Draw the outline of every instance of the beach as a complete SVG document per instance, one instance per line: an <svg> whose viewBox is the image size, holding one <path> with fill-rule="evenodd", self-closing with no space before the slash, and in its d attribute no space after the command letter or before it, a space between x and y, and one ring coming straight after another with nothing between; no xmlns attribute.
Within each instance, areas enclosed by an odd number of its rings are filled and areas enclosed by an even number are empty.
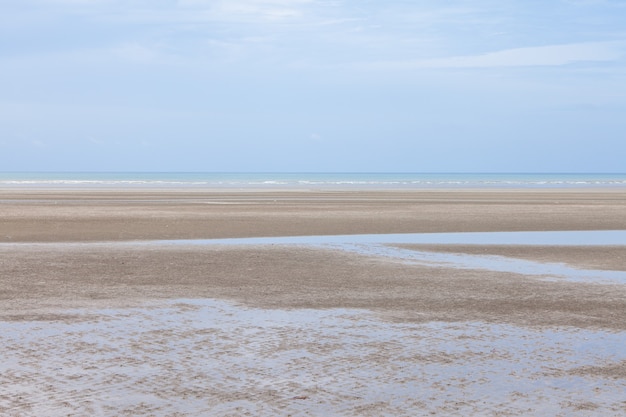
<svg viewBox="0 0 626 417"><path fill-rule="evenodd" d="M56 189L5 189L0 195L3 222L0 242L118 241L123 240L223 238L236 237L386 233L542 230L592 230L625 229L624 206L625 193L622 188L602 190L590 189L480 190L476 189L446 190L389 191L355 190L321 191L247 189L243 190L195 190L183 187L179 189Z"/></svg>
<svg viewBox="0 0 626 417"><path fill-rule="evenodd" d="M626 355L620 347L626 340L626 283L600 282L512 270L508 272L413 261L363 249L351 251L333 244L198 244L201 239L425 233L626 230L626 193L621 189L459 189L451 190L153 189L61 188L13 188L0 190L0 318L3 361L0 378L0 412L4 415L389 415L623 415L626 411ZM398 244L380 246L400 251L506 258L618 274L626 271L626 244L584 245Z"/></svg>

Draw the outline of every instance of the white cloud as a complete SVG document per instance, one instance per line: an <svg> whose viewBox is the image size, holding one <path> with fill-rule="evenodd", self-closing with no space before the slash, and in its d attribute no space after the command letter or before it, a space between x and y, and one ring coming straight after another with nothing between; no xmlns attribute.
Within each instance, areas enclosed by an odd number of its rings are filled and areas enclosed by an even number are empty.
<svg viewBox="0 0 626 417"><path fill-rule="evenodd" d="M106 143L102 140L91 136L87 138L87 140L88 142L94 145L101 146L99 145L103 145Z"/></svg>
<svg viewBox="0 0 626 417"><path fill-rule="evenodd" d="M220 20L247 20L251 18L264 20L277 21L286 20L300 17L304 15L304 11L303 7L311 3L313 0L178 0L177 5L181 8L192 8L206 10L210 12L211 17Z"/></svg>
<svg viewBox="0 0 626 417"><path fill-rule="evenodd" d="M601 62L616 61L624 56L625 42L590 42L562 45L555 45L532 47L515 48L477 55L463 56L457 56L442 58L379 63L375 65L385 68L485 68L510 67L553 66L559 66L582 62Z"/></svg>
<svg viewBox="0 0 626 417"><path fill-rule="evenodd" d="M565 3L570 4L576 6L610 6L625 7L626 5L620 0L615 1L607 0L564 0Z"/></svg>
<svg viewBox="0 0 626 417"><path fill-rule="evenodd" d="M37 54L27 54L4 58L0 57L0 61L6 70L17 71L23 70L30 73L41 67L45 67L50 71L57 71L63 69L74 69L82 67L96 68L103 68L127 65L177 65L182 61L179 57L170 53L161 45L136 42L124 42L102 47L79 48L56 51L48 51Z"/></svg>
<svg viewBox="0 0 626 417"><path fill-rule="evenodd" d="M33 2L46 5L50 4L51 5L66 5L70 6L79 5L86 5L91 6L109 3L113 2L110 0L36 0Z"/></svg>

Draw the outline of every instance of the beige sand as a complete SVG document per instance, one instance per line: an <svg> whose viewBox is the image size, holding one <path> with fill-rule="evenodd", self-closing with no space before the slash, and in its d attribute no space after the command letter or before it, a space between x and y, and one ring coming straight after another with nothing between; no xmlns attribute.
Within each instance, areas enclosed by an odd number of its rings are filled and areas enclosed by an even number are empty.
<svg viewBox="0 0 626 417"><path fill-rule="evenodd" d="M0 241L8 242L63 241L80 241L199 238L378 233L546 230L591 230L626 229L626 191L541 190L533 191L402 191L374 192L358 191L330 192L274 191L270 192L160 191L46 191L25 190L0 192Z"/></svg>
<svg viewBox="0 0 626 417"><path fill-rule="evenodd" d="M202 297L228 299L263 308L364 308L386 313L390 317L406 320L483 321L517 324L569 326L626 330L626 286L542 281L534 277L479 270L452 270L411 265L384 258L373 258L319 249L280 247L156 247L99 245L95 247L61 246L56 248L23 246L2 249L2 280L0 290L3 306L1 318L12 320L39 315L42 307L130 305L135 300ZM572 249L556 247L551 253L557 259Z"/></svg>
<svg viewBox="0 0 626 417"><path fill-rule="evenodd" d="M618 396L626 387L626 360L596 351L596 356L576 352L579 341L623 336L626 331L626 286L555 282L518 274L418 266L396 260L307 247L275 246L194 246L123 244L103 242L127 240L331 234L470 231L626 229L626 193L615 191L312 192L88 191L4 191L0 197L0 276L0 323L42 335L59 325L59 347L43 336L25 340L17 336L4 339L6 351L17 352L4 364L0 385L15 387L0 397L0 413L11 415L85 415L175 415L428 415L433 414L494 415L618 415L626 412L626 403ZM419 246L426 250L489 254L572 264L585 268L626 270L625 247L565 247ZM194 366L209 341L193 325L199 307L183 299L218 299L236 303L240 309L214 321L248 331L232 331L230 344L213 353L226 375L207 370L190 380ZM259 317L272 311L328 310L329 315L346 326L334 332L290 322L251 337L258 327L243 319L253 307ZM275 366L242 369L240 363L249 355L282 360L308 352L278 366L287 376L273 374ZM122 352L84 340L111 337L108 323L122 323L116 343L131 350ZM431 350L416 350L401 342L411 334L449 344ZM506 375L521 385L491 399L489 389ZM176 324L152 317L170 301L178 303ZM138 378L144 367L166 359L172 363L155 374ZM145 315L145 322L128 335L124 323L136 314ZM324 348L326 339L350 341L351 349ZM178 340L195 345L199 350L177 346L168 357L163 349ZM435 371L420 376L402 371L417 366ZM551 390L526 388L543 380L554 382ZM371 336L387 332L401 339L393 343ZM596 386L606 394L597 398L586 387ZM575 390L567 390L572 378L583 378ZM553 344L550 334L556 333L568 340ZM380 398L363 386L379 386ZM111 363L134 371L113 371ZM359 377L363 360L370 370ZM514 364L526 364L527 372L518 370ZM90 322L88 330L71 330ZM459 373L449 376L451 363ZM182 401L193 396L198 405ZM72 355L87 363L72 363ZM450 323L432 328L429 323ZM417 391L432 393L422 398ZM496 340L509 340L503 347ZM358 308L371 313L353 313Z"/></svg>

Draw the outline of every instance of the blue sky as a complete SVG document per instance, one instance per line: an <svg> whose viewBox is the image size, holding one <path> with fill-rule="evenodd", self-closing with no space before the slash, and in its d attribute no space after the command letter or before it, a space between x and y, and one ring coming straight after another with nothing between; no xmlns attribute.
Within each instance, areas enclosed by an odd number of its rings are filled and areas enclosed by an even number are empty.
<svg viewBox="0 0 626 417"><path fill-rule="evenodd" d="M21 0L0 2L0 170L115 171L283 171L548 172L626 172L626 2L622 0L144 0Z"/></svg>

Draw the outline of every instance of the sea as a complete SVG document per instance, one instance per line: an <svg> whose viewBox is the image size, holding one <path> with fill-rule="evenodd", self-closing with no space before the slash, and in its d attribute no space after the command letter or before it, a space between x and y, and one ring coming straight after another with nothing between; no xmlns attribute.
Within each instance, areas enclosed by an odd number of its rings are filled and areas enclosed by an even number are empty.
<svg viewBox="0 0 626 417"><path fill-rule="evenodd" d="M201 188L243 189L250 188L275 189L418 189L533 188L611 188L626 189L626 173L386 173L382 172L366 173L293 172L289 173L215 172L0 172L0 188L51 188L78 188L82 187L123 188L178 188L182 187Z"/></svg>

